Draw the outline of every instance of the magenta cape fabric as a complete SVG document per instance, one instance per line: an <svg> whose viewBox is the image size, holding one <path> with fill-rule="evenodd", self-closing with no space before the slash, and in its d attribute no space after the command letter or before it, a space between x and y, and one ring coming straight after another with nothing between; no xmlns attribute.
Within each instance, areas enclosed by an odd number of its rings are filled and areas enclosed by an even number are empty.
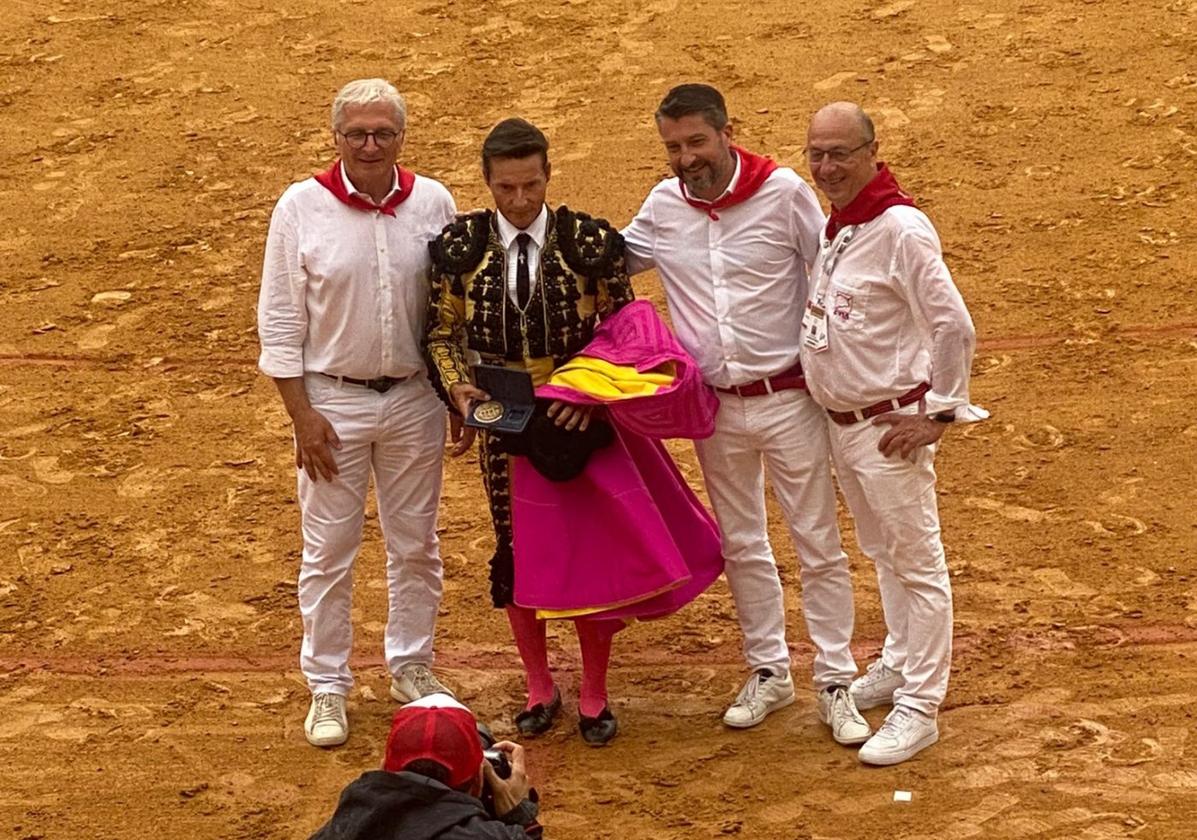
<svg viewBox="0 0 1197 840"><path fill-rule="evenodd" d="M593 339L580 355L596 358L614 364L635 367L640 373L673 361L677 375L675 383L650 397L606 402L594 396L558 386L544 385L535 390L538 397L586 405L605 404L612 419L621 427L654 438L678 438L703 439L713 435L719 399L712 389L703 383L697 364L678 342L649 301L637 300L628 304L597 326Z"/></svg>
<svg viewBox="0 0 1197 840"><path fill-rule="evenodd" d="M525 457L513 457L511 488L515 574L514 602L519 606L554 611L591 609L595 618L653 618L670 614L700 595L723 571L720 537L714 520L694 494L657 437L708 437L713 431L719 398L703 383L697 367L647 301L635 301L602 323L582 354L643 371L672 360L679 375L676 384L653 395L606 403L617 440L592 455L583 473L569 482L553 482L540 475ZM594 405L600 401L567 388L540 386L537 397Z"/></svg>
<svg viewBox="0 0 1197 840"><path fill-rule="evenodd" d="M601 609L592 618L654 618L672 613L699 595L723 572L719 533L713 520L689 487L661 443L618 427L616 441L593 455L582 474L569 482L553 482L540 475L525 457L513 458L512 488L515 577L514 602L520 606L545 610Z"/></svg>

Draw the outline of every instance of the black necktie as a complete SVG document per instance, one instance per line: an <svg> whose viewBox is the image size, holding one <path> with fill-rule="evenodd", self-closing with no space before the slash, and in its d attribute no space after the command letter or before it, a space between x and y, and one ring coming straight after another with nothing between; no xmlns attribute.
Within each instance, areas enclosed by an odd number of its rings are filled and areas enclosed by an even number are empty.
<svg viewBox="0 0 1197 840"><path fill-rule="evenodd" d="M519 309L523 310L527 307L530 297L530 277L527 246L531 238L527 233L519 233L516 238L519 246L517 261L516 282L517 304Z"/></svg>

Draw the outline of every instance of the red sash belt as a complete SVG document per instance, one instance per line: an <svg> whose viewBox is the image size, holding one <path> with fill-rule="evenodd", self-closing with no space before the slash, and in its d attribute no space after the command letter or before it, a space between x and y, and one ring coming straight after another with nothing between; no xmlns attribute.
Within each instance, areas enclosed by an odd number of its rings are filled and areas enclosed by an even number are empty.
<svg viewBox="0 0 1197 840"><path fill-rule="evenodd" d="M845 412L827 410L828 414L833 421L841 425L850 425L897 409L913 403L922 398L930 389L930 384L923 383L913 389L895 398L885 400L863 408Z"/></svg>

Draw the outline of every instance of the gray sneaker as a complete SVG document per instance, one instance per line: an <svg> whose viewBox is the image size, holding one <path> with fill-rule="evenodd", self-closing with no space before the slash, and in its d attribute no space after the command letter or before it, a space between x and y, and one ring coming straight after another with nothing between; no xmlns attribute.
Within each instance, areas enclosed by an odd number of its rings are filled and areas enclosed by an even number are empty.
<svg viewBox="0 0 1197 840"><path fill-rule="evenodd" d="M456 695L439 681L426 664L414 663L407 665L400 669L400 674L392 679L390 689L391 696L400 703L408 703L429 695L440 693L456 698Z"/></svg>
<svg viewBox="0 0 1197 840"><path fill-rule="evenodd" d="M894 692L905 684L901 673L887 667L879 658L868 666L866 673L854 680L848 688L857 709L865 710L884 705L892 705Z"/></svg>

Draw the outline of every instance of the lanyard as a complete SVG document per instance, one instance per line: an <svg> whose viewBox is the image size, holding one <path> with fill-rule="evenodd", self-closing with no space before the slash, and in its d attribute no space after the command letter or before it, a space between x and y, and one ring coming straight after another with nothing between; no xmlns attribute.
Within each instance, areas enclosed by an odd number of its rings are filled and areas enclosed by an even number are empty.
<svg viewBox="0 0 1197 840"><path fill-rule="evenodd" d="M821 262L819 277L814 296L816 304L822 308L831 277L842 255L852 240L859 226L845 226L837 235L829 247Z"/></svg>

